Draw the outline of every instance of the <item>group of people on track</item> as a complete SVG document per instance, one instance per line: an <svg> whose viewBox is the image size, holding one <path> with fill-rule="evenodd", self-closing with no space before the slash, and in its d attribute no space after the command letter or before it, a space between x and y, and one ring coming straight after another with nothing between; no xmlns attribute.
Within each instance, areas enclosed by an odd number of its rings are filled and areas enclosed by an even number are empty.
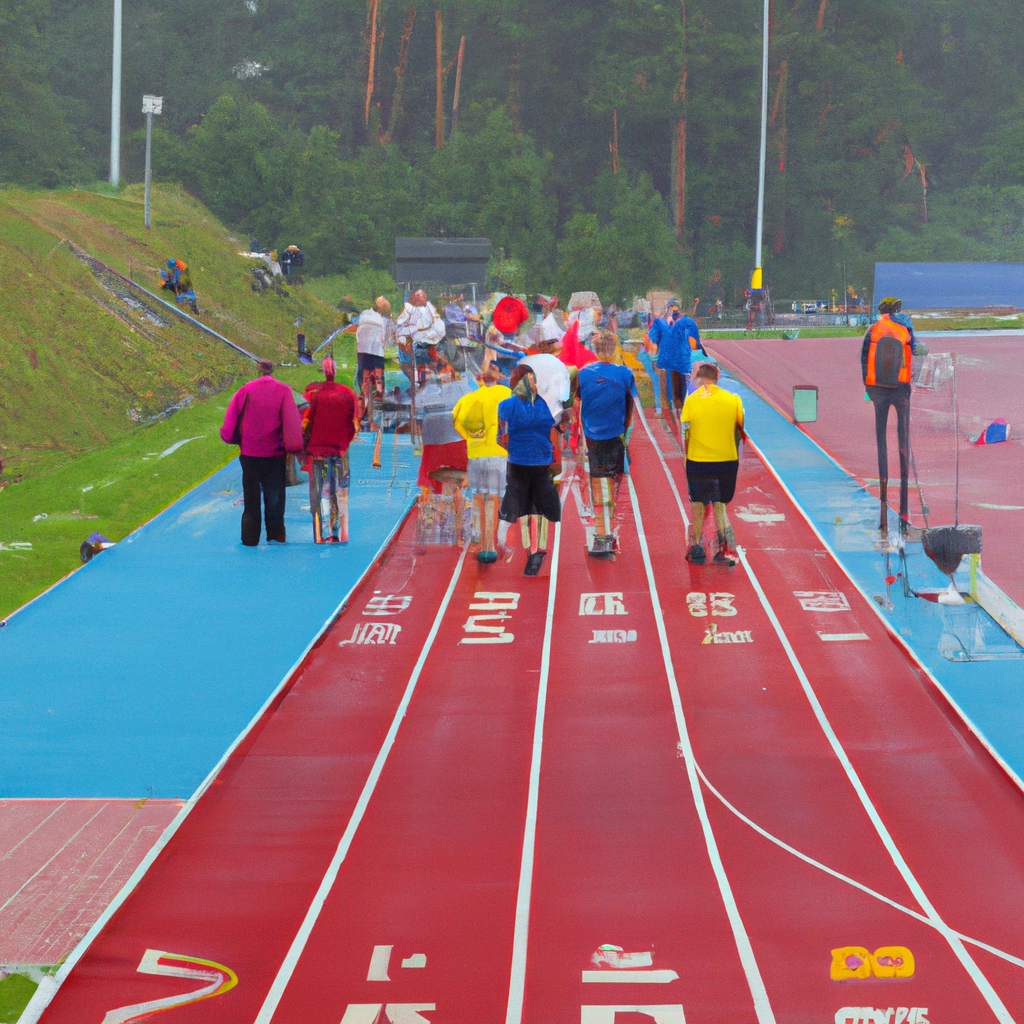
<svg viewBox="0 0 1024 1024"><path fill-rule="evenodd" d="M616 505L623 475L628 471L628 447L639 396L632 370L625 366L615 331L597 329L584 346L574 332L517 361L507 376L498 359L486 359L475 388L460 398L452 412L452 427L466 442L466 487L473 509L473 536L482 565L513 558L515 548L507 544L509 527L518 521L527 555L524 574L537 576L547 552L549 525L560 520L562 501L559 490L564 460L587 466L594 526L587 551L597 558L617 552ZM268 541L285 542L284 508L288 457L302 454L308 474L315 542L348 542L349 447L359 431L367 402L383 395L383 351L359 355L358 384L363 398L337 380L334 359L322 362L324 379L308 385L301 415L290 387L273 379L273 363L260 362L258 378L242 387L230 401L221 434L226 442L239 444L243 476L242 543L259 544L261 497ZM726 508L734 497L744 431L744 412L740 396L719 386L720 370L701 345L698 326L673 303L648 329L643 343L665 374L668 405L678 407L678 436L686 458L686 477L692 517L684 555L697 566L709 561L703 530L710 511L716 539L712 562L735 565L735 539ZM862 369L867 395L875 407L883 526L886 530L887 452L885 438L889 407L896 408L901 472L900 517L906 523L911 358L928 350L918 343L897 299L888 297L879 304L880 318L864 335ZM421 292L413 294L397 324L410 340L417 333L436 335L436 312ZM365 321L379 345L396 331L389 304L381 297Z"/></svg>

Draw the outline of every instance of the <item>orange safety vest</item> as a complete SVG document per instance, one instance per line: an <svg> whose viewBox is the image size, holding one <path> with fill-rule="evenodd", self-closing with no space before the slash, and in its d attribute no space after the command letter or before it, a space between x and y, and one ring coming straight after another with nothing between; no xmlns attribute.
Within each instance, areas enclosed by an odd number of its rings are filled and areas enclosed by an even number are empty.
<svg viewBox="0 0 1024 1024"><path fill-rule="evenodd" d="M883 315L870 331L865 384L870 386L877 384L876 358L879 341L884 337L895 338L902 345L902 361L898 375L898 382L910 384L911 378L911 367L912 355L910 330L894 321L887 315Z"/></svg>

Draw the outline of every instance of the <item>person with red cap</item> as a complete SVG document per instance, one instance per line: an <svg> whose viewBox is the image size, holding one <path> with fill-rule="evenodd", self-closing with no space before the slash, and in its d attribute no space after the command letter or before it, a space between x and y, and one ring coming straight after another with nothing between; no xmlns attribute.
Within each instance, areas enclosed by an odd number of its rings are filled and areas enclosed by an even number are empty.
<svg viewBox="0 0 1024 1024"><path fill-rule="evenodd" d="M220 432L223 442L230 444L239 444L244 504L241 522L241 541L246 546L258 546L261 530L261 494L263 505L267 541L285 543L286 454L303 451L302 428L292 389L288 385L273 378L274 363L266 359L258 363L260 376L242 387L231 399Z"/></svg>
<svg viewBox="0 0 1024 1024"><path fill-rule="evenodd" d="M310 486L310 507L313 519L314 541L318 543L336 542L347 543L349 535L348 495L350 483L348 449L359 428L359 408L355 393L348 387L335 381L336 365L332 357L328 357L322 363L325 380L312 394L303 432L304 445L312 458L309 476Z"/></svg>

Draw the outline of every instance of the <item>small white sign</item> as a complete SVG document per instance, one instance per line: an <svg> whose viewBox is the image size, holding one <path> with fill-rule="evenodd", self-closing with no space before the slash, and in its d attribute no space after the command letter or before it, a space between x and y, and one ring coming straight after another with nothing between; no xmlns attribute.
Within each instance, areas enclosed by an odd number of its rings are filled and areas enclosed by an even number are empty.
<svg viewBox="0 0 1024 1024"><path fill-rule="evenodd" d="M162 114L162 109L163 97L146 94L143 97L143 102L142 113L158 115Z"/></svg>

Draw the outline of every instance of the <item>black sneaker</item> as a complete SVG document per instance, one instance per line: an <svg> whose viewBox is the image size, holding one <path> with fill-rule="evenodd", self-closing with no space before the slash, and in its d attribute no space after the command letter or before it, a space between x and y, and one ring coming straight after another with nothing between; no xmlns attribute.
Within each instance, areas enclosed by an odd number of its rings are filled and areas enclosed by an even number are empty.
<svg viewBox="0 0 1024 1024"><path fill-rule="evenodd" d="M716 553L713 558L714 563L729 567L733 567L738 563L738 558L731 550L724 548L720 548Z"/></svg>
<svg viewBox="0 0 1024 1024"><path fill-rule="evenodd" d="M524 576L537 576L541 568L546 552L539 551L529 555L524 571Z"/></svg>
<svg viewBox="0 0 1024 1024"><path fill-rule="evenodd" d="M698 543L691 546L687 555L687 560L696 565L702 565L706 564L706 553L703 544Z"/></svg>
<svg viewBox="0 0 1024 1024"><path fill-rule="evenodd" d="M592 546L588 550L588 554L593 557L599 557L615 555L615 538L612 536L595 536L592 542Z"/></svg>

